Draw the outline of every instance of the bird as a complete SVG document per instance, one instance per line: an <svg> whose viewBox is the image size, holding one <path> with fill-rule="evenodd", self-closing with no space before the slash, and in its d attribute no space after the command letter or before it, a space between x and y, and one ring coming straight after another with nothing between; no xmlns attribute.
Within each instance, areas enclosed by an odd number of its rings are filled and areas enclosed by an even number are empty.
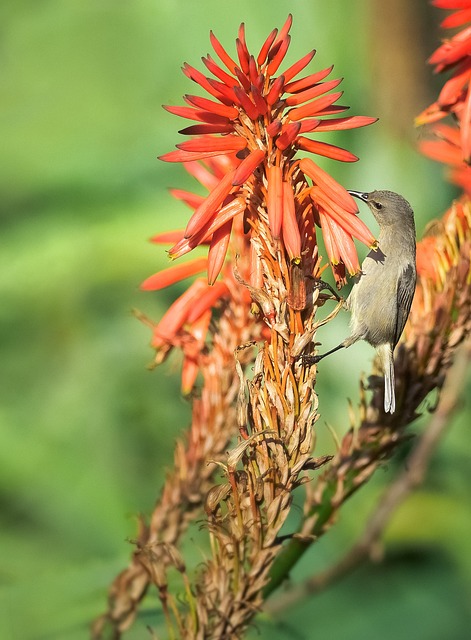
<svg viewBox="0 0 471 640"><path fill-rule="evenodd" d="M325 357L344 347L348 347L360 340L365 340L376 349L384 376L384 412L393 414L395 410L395 387L393 351L402 333L409 314L416 287L416 243L414 213L410 203L398 193L386 190L378 190L367 192L348 190L351 195L367 204L379 226L379 235L376 248L372 249L363 261L360 272L356 277L350 294L345 302L345 307L351 312L350 335L336 347L322 355L304 356L305 361L315 364Z"/></svg>

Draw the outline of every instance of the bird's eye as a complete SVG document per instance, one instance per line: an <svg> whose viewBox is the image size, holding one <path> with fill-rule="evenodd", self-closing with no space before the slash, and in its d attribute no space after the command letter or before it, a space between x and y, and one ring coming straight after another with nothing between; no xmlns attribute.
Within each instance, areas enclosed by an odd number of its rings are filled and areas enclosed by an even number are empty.
<svg viewBox="0 0 471 640"><path fill-rule="evenodd" d="M374 206L377 210L381 210L382 208L382 204L378 202L374 202L373 204Z"/></svg>

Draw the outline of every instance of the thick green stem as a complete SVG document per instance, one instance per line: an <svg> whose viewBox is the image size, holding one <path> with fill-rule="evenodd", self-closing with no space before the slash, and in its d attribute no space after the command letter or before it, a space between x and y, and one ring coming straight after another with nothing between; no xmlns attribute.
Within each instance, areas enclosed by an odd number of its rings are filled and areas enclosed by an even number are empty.
<svg viewBox="0 0 471 640"><path fill-rule="evenodd" d="M307 538L293 537L287 546L282 550L272 566L270 573L270 580L265 587L263 593L264 598L270 596L288 577L292 569L305 552L311 545L326 529L326 525L330 519L334 511L334 507L332 503L332 498L336 487L332 481L326 488L323 495L323 504L317 508L317 518L311 533L312 538Z"/></svg>
<svg viewBox="0 0 471 640"><path fill-rule="evenodd" d="M338 500L334 502L333 498L337 490L338 476L335 470L338 465L333 465L324 477L326 485L322 497L322 502L313 509L308 517L316 513L317 517L308 537L293 537L287 546L282 550L272 566L270 573L270 579L263 591L264 599L268 598L289 576L291 571L298 561L312 544L327 531L329 522L340 506L367 480L365 476L360 483L355 483L355 476L361 469L352 470L345 480L345 486L340 504Z"/></svg>

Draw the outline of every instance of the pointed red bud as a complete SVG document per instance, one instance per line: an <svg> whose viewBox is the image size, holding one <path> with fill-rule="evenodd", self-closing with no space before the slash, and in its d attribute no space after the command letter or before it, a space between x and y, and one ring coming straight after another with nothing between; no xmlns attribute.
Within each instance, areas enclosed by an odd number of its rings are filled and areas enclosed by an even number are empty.
<svg viewBox="0 0 471 640"><path fill-rule="evenodd" d="M276 165L267 168L267 179L268 183L267 190L267 209L269 226L274 239L278 239L280 235L280 231L282 222L283 208L283 200L282 171L280 166Z"/></svg>
<svg viewBox="0 0 471 640"><path fill-rule="evenodd" d="M256 149L249 154L241 163L234 173L233 184L235 186L239 186L245 183L264 159L266 155L265 151L260 149Z"/></svg>
<svg viewBox="0 0 471 640"><path fill-rule="evenodd" d="M204 257L205 258L199 258L180 264L172 266L153 275L146 279L140 286L141 290L150 291L156 291L171 285L181 280L206 270L208 263L208 258Z"/></svg>

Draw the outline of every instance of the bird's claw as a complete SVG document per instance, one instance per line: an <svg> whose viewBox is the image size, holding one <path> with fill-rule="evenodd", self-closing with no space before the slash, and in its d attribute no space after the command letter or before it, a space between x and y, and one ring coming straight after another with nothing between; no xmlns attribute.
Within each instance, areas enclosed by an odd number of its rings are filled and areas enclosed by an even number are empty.
<svg viewBox="0 0 471 640"><path fill-rule="evenodd" d="M318 355L317 356L309 355L302 355L301 358L303 364L311 366L316 364L321 360L322 356Z"/></svg>
<svg viewBox="0 0 471 640"><path fill-rule="evenodd" d="M312 276L308 276L309 279L314 281L314 288L319 290L320 291L327 290L334 296L338 303L342 300L342 299L331 285L320 279L315 278Z"/></svg>

